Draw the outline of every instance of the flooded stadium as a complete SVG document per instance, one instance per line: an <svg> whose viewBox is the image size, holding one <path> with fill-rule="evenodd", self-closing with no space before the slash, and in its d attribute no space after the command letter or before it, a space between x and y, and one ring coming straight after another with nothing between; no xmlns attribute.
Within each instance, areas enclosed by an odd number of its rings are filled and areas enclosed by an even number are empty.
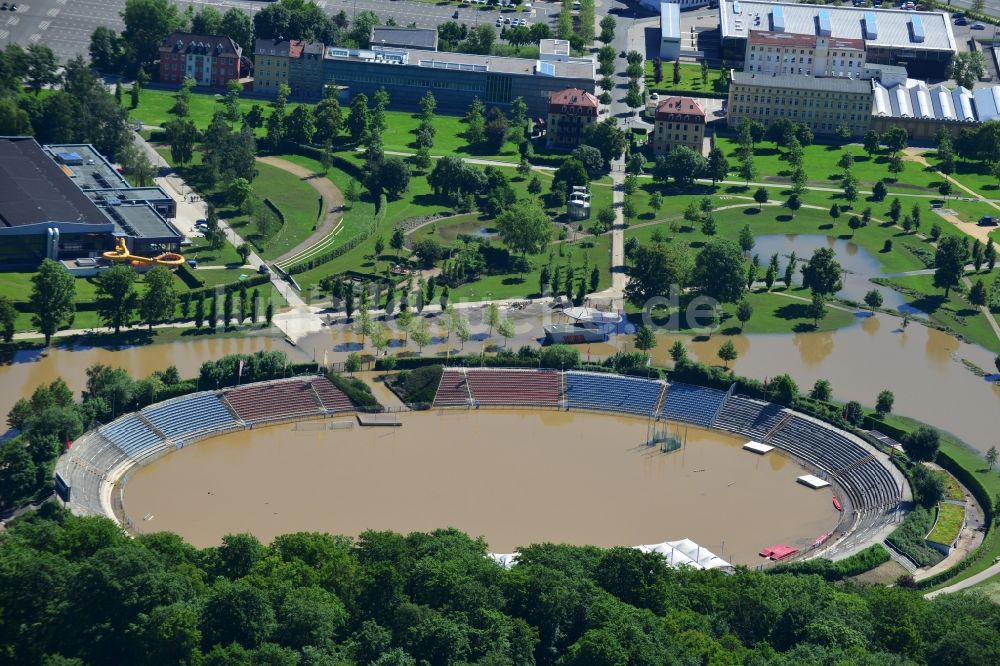
<svg viewBox="0 0 1000 666"><path fill-rule="evenodd" d="M197 546L216 545L226 533L249 531L266 543L278 534L306 530L355 535L368 528L405 532L451 526L485 538L493 552L510 552L522 545L544 541L607 546L648 544L688 537L734 563L756 565L760 548L781 542L803 548L836 526L841 515L834 510L830 488L813 491L795 482L803 469L775 450L763 457L740 450L745 440L692 428L677 433L687 441L683 449L668 454L646 444L649 434L647 420L580 412L481 409L401 413L402 427L362 427L351 417L261 428L214 437L170 454L132 474L124 490L125 509L141 532L173 530Z"/></svg>

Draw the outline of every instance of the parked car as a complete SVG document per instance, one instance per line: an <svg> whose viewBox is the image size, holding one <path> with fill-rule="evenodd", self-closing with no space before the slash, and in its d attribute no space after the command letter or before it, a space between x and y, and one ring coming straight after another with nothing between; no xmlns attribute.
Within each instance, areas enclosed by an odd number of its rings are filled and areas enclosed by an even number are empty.
<svg viewBox="0 0 1000 666"><path fill-rule="evenodd" d="M987 215L980 218L978 222L978 226L997 226L998 222L996 218Z"/></svg>
<svg viewBox="0 0 1000 666"><path fill-rule="evenodd" d="M0 11L4 11L8 10L8 4L9 3L5 2L0 5Z"/></svg>
<svg viewBox="0 0 1000 666"><path fill-rule="evenodd" d="M197 260L193 259L189 259L188 258L187 263L190 268L195 269L199 266Z"/></svg>
<svg viewBox="0 0 1000 666"><path fill-rule="evenodd" d="M649 96L651 100L656 100L660 97L659 96L657 92L651 92Z"/></svg>
<svg viewBox="0 0 1000 666"><path fill-rule="evenodd" d="M954 21L954 25L960 26L964 26L968 25L968 21L963 18L959 18Z"/></svg>
<svg viewBox="0 0 1000 666"><path fill-rule="evenodd" d="M963 12L958 12L953 14L953 18L957 19L961 19L965 18L965 16Z"/></svg>
<svg viewBox="0 0 1000 666"><path fill-rule="evenodd" d="M981 23L974 23L971 27L972 30L985 30L985 25Z"/></svg>
<svg viewBox="0 0 1000 666"><path fill-rule="evenodd" d="M262 263L258 268L258 273L263 275L265 274L269 274L270 270L268 266L267 265Z"/></svg>

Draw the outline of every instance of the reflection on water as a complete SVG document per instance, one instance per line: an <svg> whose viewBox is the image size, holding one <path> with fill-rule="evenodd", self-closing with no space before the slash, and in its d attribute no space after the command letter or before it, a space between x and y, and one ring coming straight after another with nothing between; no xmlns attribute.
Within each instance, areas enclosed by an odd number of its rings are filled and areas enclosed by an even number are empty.
<svg viewBox="0 0 1000 666"><path fill-rule="evenodd" d="M739 563L758 563L757 551L776 542L804 545L836 526L839 516L832 506L830 490L812 491L795 482L802 469L774 452L763 458L740 450L742 440L690 428L685 449L667 455L646 446L647 421L588 413L486 409L473 411L419 412L404 414L402 428L360 428L316 431L328 422L278 426L224 435L175 452L133 474L125 490L126 509L145 531L174 530L198 546L216 545L224 534L247 530L266 542L281 533L309 530L355 535L366 529L388 529L404 532L451 526L486 538L492 551L509 552L520 546L546 541L607 546L652 543L688 537ZM177 492L179 478L184 480L184 492Z"/></svg>
<svg viewBox="0 0 1000 666"><path fill-rule="evenodd" d="M29 396L40 385L51 382L61 376L75 393L82 391L86 384L86 369L92 365L100 363L123 368L136 377L146 376L153 372L175 364L183 377L197 376L201 363L229 354L246 353L262 350L284 350L292 360L305 361L304 355L282 339L263 336L189 339L171 343L136 346L116 350L82 345L74 348L54 347L48 350L32 349L18 352L6 363L0 366L0 377L4 390L0 392L0 417L4 420L11 407L22 396Z"/></svg>
<svg viewBox="0 0 1000 666"><path fill-rule="evenodd" d="M907 304L905 296L895 290L872 283L869 278L883 275L880 262L863 247L849 240L818 234L769 234L755 237L756 243L753 252L759 254L762 265L766 268L771 256L777 252L779 256L779 276L783 274L789 260L789 255L794 251L799 261L799 267L812 256L815 250L828 247L833 250L844 271L842 278L843 288L836 295L841 298L862 303L866 293L874 288L883 295L883 307L918 314L923 314ZM802 276L797 270L794 279L795 283L801 284Z"/></svg>

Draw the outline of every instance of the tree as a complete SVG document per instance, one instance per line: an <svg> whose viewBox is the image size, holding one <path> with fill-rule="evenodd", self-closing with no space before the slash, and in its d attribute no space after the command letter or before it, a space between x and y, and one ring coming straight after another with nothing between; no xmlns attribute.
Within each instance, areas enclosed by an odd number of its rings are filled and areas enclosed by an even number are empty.
<svg viewBox="0 0 1000 666"><path fill-rule="evenodd" d="M484 112L485 108L479 98L475 96L464 119L467 126L465 133L465 137L471 146L483 142L485 138L485 125Z"/></svg>
<svg viewBox="0 0 1000 666"><path fill-rule="evenodd" d="M0 339L7 343L12 343L15 330L17 311L9 297L0 295Z"/></svg>
<svg viewBox="0 0 1000 666"><path fill-rule="evenodd" d="M802 270L803 278L803 286L811 289L813 293L823 295L831 295L841 289L841 277L843 270L836 258L834 251L830 248L818 248L813 254Z"/></svg>
<svg viewBox="0 0 1000 666"><path fill-rule="evenodd" d="M772 399L776 403L788 406L792 405L798 396L798 387L795 381L787 374L780 374L773 378L768 388L768 392L773 396Z"/></svg>
<svg viewBox="0 0 1000 666"><path fill-rule="evenodd" d="M623 154L628 144L628 139L625 133L618 125L614 118L607 118L601 122L588 124L583 130L582 142L599 150L605 162L605 168L613 161L620 158Z"/></svg>
<svg viewBox="0 0 1000 666"><path fill-rule="evenodd" d="M811 301L807 307L808 316L814 320L814 327L818 327L818 322L824 318L828 311L826 305L826 297L821 293L813 292Z"/></svg>
<svg viewBox="0 0 1000 666"><path fill-rule="evenodd" d="M524 200L514 204L497 218L497 229L502 242L513 251L523 255L539 253L551 237L551 227L547 214L536 201Z"/></svg>
<svg viewBox="0 0 1000 666"><path fill-rule="evenodd" d="M874 130L869 130L865 135L863 141L863 147L869 158L869 159L878 152L882 141L878 132Z"/></svg>
<svg viewBox="0 0 1000 666"><path fill-rule="evenodd" d="M936 457L940 443L940 437L939 432L926 426L920 426L902 437L901 444L908 457L915 461L933 461Z"/></svg>
<svg viewBox="0 0 1000 666"><path fill-rule="evenodd" d="M880 291L876 289L872 289L865 294L864 299L865 304L868 305L872 313L883 304L883 297Z"/></svg>
<svg viewBox="0 0 1000 666"><path fill-rule="evenodd" d="M705 295L713 298L722 303L737 302L745 291L745 271L743 254L738 245L726 239L710 239L696 257L693 275L693 283Z"/></svg>
<svg viewBox="0 0 1000 666"><path fill-rule="evenodd" d="M370 190L384 192L390 200L396 199L409 188L410 172L409 165L400 157L388 157L372 175L368 180Z"/></svg>
<svg viewBox="0 0 1000 666"><path fill-rule="evenodd" d="M75 312L76 283L73 277L60 263L46 258L41 263L37 272L31 279L32 289L29 299L29 305L33 313L32 324L45 337L45 347L49 346L52 337L59 328L72 322Z"/></svg>
<svg viewBox="0 0 1000 666"><path fill-rule="evenodd" d="M882 145L886 147L892 155L896 155L906 147L908 137L905 128L898 126L893 126L880 136Z"/></svg>
<svg viewBox="0 0 1000 666"><path fill-rule="evenodd" d="M601 20L599 25L600 29L599 41L606 45L610 44L614 39L616 24L614 17L610 15L606 15Z"/></svg>
<svg viewBox="0 0 1000 666"><path fill-rule="evenodd" d="M877 395L876 406L876 413L879 418L883 418L892 411L894 400L894 394L888 390L883 390Z"/></svg>
<svg viewBox="0 0 1000 666"><path fill-rule="evenodd" d="M488 146L497 151L506 143L509 130L509 123L507 118L501 110L496 107L492 107L487 118L484 128L484 135Z"/></svg>
<svg viewBox="0 0 1000 666"><path fill-rule="evenodd" d="M668 174L679 185L693 183L696 178L700 177L706 166L706 161L700 154L685 146L680 146L673 149L664 159L664 165Z"/></svg>
<svg viewBox="0 0 1000 666"><path fill-rule="evenodd" d="M705 170L705 174L712 182L713 186L718 182L727 179L731 167L724 153L719 147L713 147L709 154Z"/></svg>
<svg viewBox="0 0 1000 666"><path fill-rule="evenodd" d="M175 119L165 122L166 137L170 148L172 161L182 165L191 161L195 142L197 138L197 128L191 120Z"/></svg>
<svg viewBox="0 0 1000 666"><path fill-rule="evenodd" d="M989 469L992 470L1000 456L995 446L991 446L987 451L985 455L985 458L989 465Z"/></svg>
<svg viewBox="0 0 1000 666"><path fill-rule="evenodd" d="M346 123L346 126L353 142L358 143L362 138L368 134L371 123L371 114L368 104L368 97L363 93L359 93L352 98Z"/></svg>
<svg viewBox="0 0 1000 666"><path fill-rule="evenodd" d="M973 305L979 307L985 307L988 302L986 287L982 279L978 279L969 291L969 302Z"/></svg>
<svg viewBox="0 0 1000 666"><path fill-rule="evenodd" d="M742 299L737 305L736 314L737 318L741 325L741 332L745 327L746 323L750 320L753 314L753 307L748 300Z"/></svg>
<svg viewBox="0 0 1000 666"><path fill-rule="evenodd" d="M829 210L829 214L831 218L835 223L842 213L838 204L834 203Z"/></svg>
<svg viewBox="0 0 1000 666"><path fill-rule="evenodd" d="M170 33L184 26L186 20L179 12L177 6L172 4L167 0L128 0L122 13L125 28L121 36L127 46L126 51L130 60L130 67L151 66L158 58L158 47Z"/></svg>
<svg viewBox="0 0 1000 666"><path fill-rule="evenodd" d="M150 332L156 323L173 318L176 309L177 295L172 273L166 267L158 266L150 270L144 275L145 291L139 305L139 311L143 321L147 324ZM228 318L224 324L228 326Z"/></svg>
<svg viewBox="0 0 1000 666"><path fill-rule="evenodd" d="M572 151L572 156L583 165L590 177L596 177L605 169L605 161L600 151L596 148L586 145L581 145Z"/></svg>
<svg viewBox="0 0 1000 666"><path fill-rule="evenodd" d="M507 340L515 335L515 331L513 321L509 318L503 318L498 326L498 332L504 339L504 348L507 344Z"/></svg>
<svg viewBox="0 0 1000 666"><path fill-rule="evenodd" d="M758 210L761 211L763 204L768 202L769 198L768 190L764 187L759 187L755 192L753 196L754 200L758 203Z"/></svg>
<svg viewBox="0 0 1000 666"><path fill-rule="evenodd" d="M872 197L874 201L883 201L886 197L888 192L887 188L885 184L882 180L878 180L873 187L873 197Z"/></svg>
<svg viewBox="0 0 1000 666"><path fill-rule="evenodd" d="M693 266L687 244L676 242L674 243L656 243L646 246L639 245L632 254L632 262L625 288L625 297L632 303L641 307L650 299L660 296L668 296L672 288L683 290L690 283Z"/></svg>
<svg viewBox="0 0 1000 666"><path fill-rule="evenodd" d="M630 225L632 220L636 217L638 211L633 197L625 197L622 206L622 213L624 222L626 227ZM706 219L711 217L706 215Z"/></svg>
<svg viewBox="0 0 1000 666"><path fill-rule="evenodd" d="M45 87L54 85L60 81L58 73L59 63L52 49L47 45L36 42L30 44L25 51L26 57L25 61L26 67L24 81L28 88L37 95Z"/></svg>
<svg viewBox="0 0 1000 666"><path fill-rule="evenodd" d="M91 36L88 50L92 65L99 71L105 73L119 73L122 68L124 55L124 45L120 37L109 27L101 25L96 28Z"/></svg>
<svg viewBox="0 0 1000 666"><path fill-rule="evenodd" d="M740 177L744 178L746 184L749 185L750 181L757 177L757 170L754 163L752 153L748 153L741 159L738 171Z"/></svg>
<svg viewBox="0 0 1000 666"><path fill-rule="evenodd" d="M948 236L939 242L935 255L935 271L933 281L935 287L944 289L946 299L951 288L958 285L963 275L968 257L968 250L964 243L956 236Z"/></svg>
<svg viewBox="0 0 1000 666"><path fill-rule="evenodd" d="M996 263L997 253L993 240L991 237L987 243L983 255L989 272L993 271Z"/></svg>
<svg viewBox="0 0 1000 666"><path fill-rule="evenodd" d="M664 201L662 196L659 192L655 192L650 196L649 203L650 209L652 210L655 219L663 205Z"/></svg>
<svg viewBox="0 0 1000 666"><path fill-rule="evenodd" d="M955 55L951 60L946 75L957 82L957 84L970 90L974 88L975 83L986 74L986 66L985 59L982 53L978 52L962 52Z"/></svg>
<svg viewBox="0 0 1000 666"><path fill-rule="evenodd" d="M789 197L785 203L785 206L794 213L801 208L802 203L801 198L798 193L792 193Z"/></svg>
<svg viewBox="0 0 1000 666"><path fill-rule="evenodd" d="M296 107L289 115L287 120L286 129L287 140L293 144L311 144L316 131L316 125L314 115L310 106L304 104Z"/></svg>
<svg viewBox="0 0 1000 666"><path fill-rule="evenodd" d="M745 254L748 254L754 247L756 243L753 233L749 225L747 224L742 227L739 233L738 243Z"/></svg>
<svg viewBox="0 0 1000 666"><path fill-rule="evenodd" d="M137 296L134 286L136 275L135 271L129 266L122 264L117 264L99 274L96 280L96 307L99 316L106 326L113 327L116 334L120 333L121 327L130 325L137 303Z"/></svg>
<svg viewBox="0 0 1000 666"><path fill-rule="evenodd" d="M810 398L820 401L829 401L832 397L832 387L830 382L825 379L818 379L810 392Z"/></svg>
<svg viewBox="0 0 1000 666"><path fill-rule="evenodd" d="M723 360L725 369L728 370L729 363L737 359L738 353L735 346L731 340L727 340L719 349L717 353L718 357Z"/></svg>
<svg viewBox="0 0 1000 666"><path fill-rule="evenodd" d="M938 191L947 201L948 196L952 193L952 185L949 180L945 180L938 186Z"/></svg>
<svg viewBox="0 0 1000 666"><path fill-rule="evenodd" d="M413 322L410 328L410 335L414 341L418 344L418 349L422 354L422 347L429 343L431 339L427 320L422 315L414 318Z"/></svg>
<svg viewBox="0 0 1000 666"><path fill-rule="evenodd" d="M586 170L583 164L578 160L572 157L564 160L554 174L551 186L551 191L556 192L571 192L573 187L578 186L586 186L589 182L589 178Z"/></svg>

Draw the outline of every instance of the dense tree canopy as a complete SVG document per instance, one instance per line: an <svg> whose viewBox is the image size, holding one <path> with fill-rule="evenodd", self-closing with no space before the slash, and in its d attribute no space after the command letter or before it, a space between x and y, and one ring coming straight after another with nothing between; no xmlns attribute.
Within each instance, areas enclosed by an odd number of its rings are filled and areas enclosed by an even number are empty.
<svg viewBox="0 0 1000 666"><path fill-rule="evenodd" d="M734 575L668 568L662 556L633 549L538 545L522 548L517 566L505 571L486 557L487 543L450 529L404 536L388 532L365 532L354 540L309 532L281 536L265 547L249 535L228 536L218 548L195 549L168 532L128 539L107 519L74 517L50 504L37 513L15 520L0 537L0 636L5 662L23 664L155 663L160 664L512 664L516 665L685 664L774 664L782 666L842 663L882 666L900 663L986 665L1000 662L1000 608L978 595L946 595L931 601L903 588L835 586L814 575L738 570Z"/></svg>

